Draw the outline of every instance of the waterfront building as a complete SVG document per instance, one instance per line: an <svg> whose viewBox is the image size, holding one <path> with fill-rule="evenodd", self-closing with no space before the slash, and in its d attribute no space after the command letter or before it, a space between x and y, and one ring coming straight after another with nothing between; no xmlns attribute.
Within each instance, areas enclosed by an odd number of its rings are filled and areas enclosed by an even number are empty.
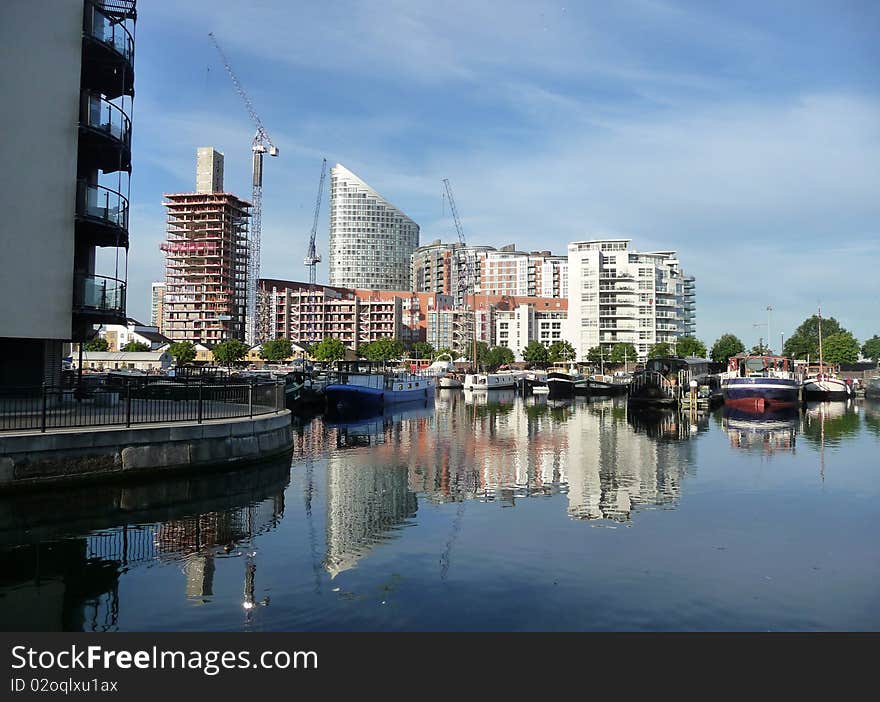
<svg viewBox="0 0 880 702"><path fill-rule="evenodd" d="M121 351L127 344L132 342L146 344L151 350L155 350L170 342L168 338L161 334L156 326L144 325L135 319L129 318L124 325L118 324L110 324L102 326L98 334L108 342L108 352L114 352Z"/></svg>
<svg viewBox="0 0 880 702"><path fill-rule="evenodd" d="M494 251L494 247L468 245L464 246L459 242L443 243L438 239L427 245L418 248L412 253L411 268L411 282L412 290L418 292L430 292L454 296L458 306L466 306L466 297L481 289L480 280L482 261L489 252ZM474 278L468 283L470 275Z"/></svg>
<svg viewBox="0 0 880 702"><path fill-rule="evenodd" d="M82 368L100 372L116 370L163 371L170 368L174 359L167 351L157 351L146 352L101 352L83 351L82 358Z"/></svg>
<svg viewBox="0 0 880 702"><path fill-rule="evenodd" d="M513 244L487 252L480 262L481 267L479 292L491 295L525 296L536 297L567 297L567 256L553 256L549 251L522 252L516 250Z"/></svg>
<svg viewBox="0 0 880 702"><path fill-rule="evenodd" d="M640 252L631 248L629 238L572 242L568 248L568 330L565 336L575 347L578 359L585 359L590 349L600 345L607 352L618 342L629 342L635 346L640 360L644 360L651 346L663 342L673 344L679 336L694 328L694 279L684 275L675 251Z"/></svg>
<svg viewBox="0 0 880 702"><path fill-rule="evenodd" d="M459 243L446 243L436 240L430 244L418 248L412 255L412 290L456 295L459 306L466 307L468 302L462 293L495 296L539 297L562 298L567 297L568 261L566 256L554 256L548 251L519 252L512 243L497 249L491 246L463 246ZM465 284L469 271L473 278L470 285Z"/></svg>
<svg viewBox="0 0 880 702"><path fill-rule="evenodd" d="M419 225L340 163L331 169L330 194L329 275L330 285L350 288L380 290L404 290L410 287L410 259L419 242Z"/></svg>
<svg viewBox="0 0 880 702"><path fill-rule="evenodd" d="M362 345L384 338L394 338L407 345L426 340L427 315L433 310L452 308L453 301L450 296L406 291L393 291L354 289L335 286L316 285L312 290L307 283L269 279L261 279L258 283L258 317L262 323L257 335L261 340L286 338L297 344L314 344L326 337L337 338L350 349L356 350Z"/></svg>
<svg viewBox="0 0 880 702"><path fill-rule="evenodd" d="M161 334L164 324L164 308L165 286L165 282L153 282L151 286L151 316L150 325L158 328Z"/></svg>
<svg viewBox="0 0 880 702"><path fill-rule="evenodd" d="M457 354L464 356L468 353L476 328L476 339L491 346L498 345L510 347L521 361L516 349L526 347L531 341L538 340L548 345L563 338L565 321L567 316L568 300L555 298L479 295L474 298L475 309L449 308L428 312L426 340L436 348L450 348ZM514 343L512 333L518 323L521 334Z"/></svg>
<svg viewBox="0 0 880 702"><path fill-rule="evenodd" d="M131 167L131 111L134 93L134 50L135 0L71 0L50 5L17 0L4 3L0 34L0 82L3 86L4 109L0 112L0 161L5 165L0 207L4 214L0 229L0 247L5 265L0 279L0 385L59 384L64 341L82 342L92 338L99 323L124 323L126 316L129 186Z"/></svg>
<svg viewBox="0 0 880 702"><path fill-rule="evenodd" d="M215 344L228 339L244 340L246 306L248 254L248 223L250 203L223 191L223 156L209 147L201 147L198 154L196 192L166 194L164 204L167 211L167 239L160 247L165 253L164 333L173 340Z"/></svg>

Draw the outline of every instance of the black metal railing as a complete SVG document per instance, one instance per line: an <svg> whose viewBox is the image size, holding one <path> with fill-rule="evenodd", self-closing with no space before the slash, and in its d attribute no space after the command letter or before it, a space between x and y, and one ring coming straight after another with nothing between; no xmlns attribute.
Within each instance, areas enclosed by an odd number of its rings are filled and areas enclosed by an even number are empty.
<svg viewBox="0 0 880 702"><path fill-rule="evenodd" d="M98 220L128 230L128 210L129 204L127 198L117 191L100 185L89 184L86 180L77 180L76 214L80 216Z"/></svg>
<svg viewBox="0 0 880 702"><path fill-rule="evenodd" d="M114 312L124 315L126 307L125 300L126 289L125 282L118 279L105 276L81 274L74 274L74 285L73 306L77 311L86 310L92 310L102 312Z"/></svg>
<svg viewBox="0 0 880 702"><path fill-rule="evenodd" d="M128 30L117 18L111 17L111 13L106 11L102 3L95 0L91 0L86 3L83 29L85 34L101 42L112 49L129 62L133 61L134 47L134 40L132 35Z"/></svg>
<svg viewBox="0 0 880 702"><path fill-rule="evenodd" d="M83 91L81 103L80 125L93 131L108 135L129 148L131 137L131 120L124 110L119 106L111 102L100 95L89 91Z"/></svg>
<svg viewBox="0 0 880 702"><path fill-rule="evenodd" d="M171 378L164 376L128 376L108 374L96 378L84 377L84 382L70 386L49 386L5 387L0 390L0 431L38 430L42 432L52 429L110 426L128 426L153 423L192 422L248 417L278 412L285 409L285 383L280 380L262 381L229 379Z"/></svg>

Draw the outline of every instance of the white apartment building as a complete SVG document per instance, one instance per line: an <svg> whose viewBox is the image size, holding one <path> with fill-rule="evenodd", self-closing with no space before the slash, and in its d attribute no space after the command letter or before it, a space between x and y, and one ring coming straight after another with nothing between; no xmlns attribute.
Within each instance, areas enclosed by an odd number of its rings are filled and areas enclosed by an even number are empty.
<svg viewBox="0 0 880 702"><path fill-rule="evenodd" d="M512 310L496 311L495 318L495 335L496 345L509 348L513 353L516 361L522 361L525 348L537 335L537 330L534 307L523 303Z"/></svg>
<svg viewBox="0 0 880 702"><path fill-rule="evenodd" d="M532 304L521 304L510 310L496 310L494 315L495 323L494 345L507 347L513 351L516 361L524 361L523 352L531 342L538 341L547 347L558 341L564 340L567 312L561 309L538 309Z"/></svg>
<svg viewBox="0 0 880 702"><path fill-rule="evenodd" d="M411 256L419 244L419 226L340 163L331 169L330 196L329 273L330 285L349 288L381 290L407 290L411 282Z"/></svg>
<svg viewBox="0 0 880 702"><path fill-rule="evenodd" d="M640 359L644 360L651 346L661 342L674 343L677 337L693 330L695 315L693 307L694 279L684 276L676 253L672 251L638 252L631 248L629 238L572 242L568 248L568 328L566 336L575 348L579 359L585 358L590 348L600 345L609 350L618 342L630 342L636 347Z"/></svg>

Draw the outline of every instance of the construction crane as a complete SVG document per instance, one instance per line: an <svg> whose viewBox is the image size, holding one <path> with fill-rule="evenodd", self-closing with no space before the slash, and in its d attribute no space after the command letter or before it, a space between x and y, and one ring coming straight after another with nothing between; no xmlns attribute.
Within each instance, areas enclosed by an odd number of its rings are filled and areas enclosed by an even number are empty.
<svg viewBox="0 0 880 702"><path fill-rule="evenodd" d="M311 230L308 251L304 263L309 269L309 283L308 292L309 298L306 337L309 344L315 342L314 323L315 308L314 303L314 295L316 280L316 265L322 260L316 249L316 239L319 215L326 172L326 159L323 159L318 191L314 212L313 225Z"/></svg>
<svg viewBox="0 0 880 702"><path fill-rule="evenodd" d="M319 215L326 172L326 168L327 160L323 159L317 198L315 206L313 224L311 231L308 252L304 261L305 265L309 267L309 278L310 292L314 288L316 281L316 264L321 262L321 258L316 249L316 238Z"/></svg>
<svg viewBox="0 0 880 702"><path fill-rule="evenodd" d="M256 112L249 97L234 73L222 49L213 33L208 34L219 54L226 70L237 92L244 102L249 115L257 130L252 141L253 165L251 222L248 252L247 298L246 305L246 342L252 345L257 343L256 304L257 285L260 273L261 229L262 202L263 156L267 151L270 156L278 156L279 151L272 141L259 116Z"/></svg>
<svg viewBox="0 0 880 702"><path fill-rule="evenodd" d="M471 266L467 255L465 238L450 184L448 179L442 179L444 184L460 245L458 258L459 266L458 286L459 290L459 304L465 307L468 288L470 288L473 296L472 305L473 322L472 345L472 363L476 369L477 363L476 317L475 286L475 275L472 275ZM464 276L460 273L464 270Z"/></svg>

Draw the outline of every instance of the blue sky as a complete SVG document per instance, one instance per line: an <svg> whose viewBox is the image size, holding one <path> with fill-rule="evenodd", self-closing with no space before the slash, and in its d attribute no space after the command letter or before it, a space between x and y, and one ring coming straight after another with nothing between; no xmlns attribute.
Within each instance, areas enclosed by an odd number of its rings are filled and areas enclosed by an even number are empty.
<svg viewBox="0 0 880 702"><path fill-rule="evenodd" d="M629 236L640 249L675 249L697 281L697 334L709 343L728 330L752 344L766 334L766 305L774 306L770 327L775 344L821 304L824 315L834 316L862 341L880 329L880 2L671 2L644 0L575 3L398 1L313 3L276 1L158 0L138 3L129 313L149 318L149 282L163 278L164 213L161 193L193 190L196 147L211 144L226 155L226 188L249 198L250 142L254 129L206 34L214 31L282 155L265 163L262 276L301 280L322 158L345 165L421 224L421 242L455 238L453 224L441 201L442 178L450 179L469 242L564 252L568 241L605 236ZM319 228L320 280L326 280L328 224L326 190Z"/></svg>

